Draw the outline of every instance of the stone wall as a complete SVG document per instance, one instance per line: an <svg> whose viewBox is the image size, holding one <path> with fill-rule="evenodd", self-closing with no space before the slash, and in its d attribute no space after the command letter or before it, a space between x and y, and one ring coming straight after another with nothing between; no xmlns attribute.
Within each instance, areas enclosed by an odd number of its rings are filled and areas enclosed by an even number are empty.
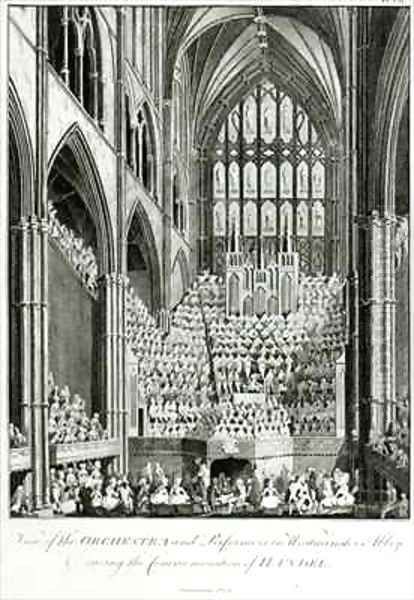
<svg viewBox="0 0 414 600"><path fill-rule="evenodd" d="M49 245L49 369L54 375L56 383L60 386L67 384L70 388L72 394L77 393L86 400L88 410L97 403L97 398L93 397L97 394L97 350L95 346L96 336L96 302L84 288L72 268L60 252L53 244Z"/></svg>
<svg viewBox="0 0 414 600"><path fill-rule="evenodd" d="M159 462L167 476L180 475L182 476L185 471L194 471L195 459L200 458L205 459L207 451L205 442L201 440L156 438L148 437L144 438L138 437L129 437L129 470L133 477L140 475L147 462L155 463Z"/></svg>
<svg viewBox="0 0 414 600"><path fill-rule="evenodd" d="M332 470L337 463L343 442L342 438L322 436L308 437L276 438L272 440L241 440L234 444L228 446L225 442L217 440L208 440L207 458L210 465L217 459L233 458L249 460L252 465L256 465L259 475L264 477L271 476L277 476L284 468L295 473L300 473L310 467L320 470ZM345 464L340 465L345 468Z"/></svg>

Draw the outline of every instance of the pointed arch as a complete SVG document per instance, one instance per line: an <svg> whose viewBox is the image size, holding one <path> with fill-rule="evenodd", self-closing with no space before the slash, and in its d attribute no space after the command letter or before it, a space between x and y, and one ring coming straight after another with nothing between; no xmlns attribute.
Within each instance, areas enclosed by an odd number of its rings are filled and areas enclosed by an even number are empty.
<svg viewBox="0 0 414 600"><path fill-rule="evenodd" d="M254 295L254 310L255 314L259 316L263 315L266 311L266 292L264 288L260 286L255 290Z"/></svg>
<svg viewBox="0 0 414 600"><path fill-rule="evenodd" d="M104 106L103 96L101 38L95 8L87 6L71 7L56 6L51 8L47 11L48 23L48 50L50 63L64 82L94 120L102 129L104 120L103 110Z"/></svg>
<svg viewBox="0 0 414 600"><path fill-rule="evenodd" d="M280 298L281 310L282 314L290 311L293 303L293 281L291 275L287 273L283 273L281 277L281 283Z"/></svg>
<svg viewBox="0 0 414 600"><path fill-rule="evenodd" d="M234 273L232 273L229 279L229 313L233 315L240 315L240 280L238 276Z"/></svg>
<svg viewBox="0 0 414 600"><path fill-rule="evenodd" d="M396 161L399 128L404 109L408 101L409 81L409 40L410 18L409 9L401 8L398 13L390 35L383 57L378 79L375 106L375 118L373 123L374 145L374 151L372 157L373 176L371 191L371 210L376 209L382 213L395 214L395 183Z"/></svg>
<svg viewBox="0 0 414 600"><path fill-rule="evenodd" d="M142 205L141 201L137 198L132 207L128 216L125 229L126 233L124 242L128 244L128 238L135 219L139 227L141 240L145 247L145 257L147 261L151 283L151 305L154 312L161 307L161 268L155 238L151 223L145 210Z"/></svg>
<svg viewBox="0 0 414 600"><path fill-rule="evenodd" d="M142 175L144 185L150 194L156 198L158 194L158 171L157 167L160 163L159 153L160 145L158 131L151 107L145 99L136 110L136 114L142 116L142 123L141 127L143 132L142 141L145 146L145 154L143 149L143 153L142 158L143 162ZM138 122L141 120L137 116Z"/></svg>
<svg viewBox="0 0 414 600"><path fill-rule="evenodd" d="M135 90L129 65L125 68L125 100L128 104L128 108L130 116L130 122L131 128L135 128L137 125L137 102L135 92Z"/></svg>
<svg viewBox="0 0 414 600"><path fill-rule="evenodd" d="M189 289L190 283L190 279L188 263L184 250L181 247L177 252L177 253L173 262L172 273L172 277L175 278L176 269L178 269L182 285L182 293L185 293L186 290ZM177 302L181 301L181 297L177 297ZM175 283L172 281L172 285ZM180 294L176 295L179 296Z"/></svg>
<svg viewBox="0 0 414 600"><path fill-rule="evenodd" d="M187 290L190 284L190 279L188 261L184 251L181 247L177 253L174 260L173 267L173 272L178 264L183 280L184 288Z"/></svg>
<svg viewBox="0 0 414 600"><path fill-rule="evenodd" d="M108 206L101 180L92 152L86 139L78 124L74 123L61 138L50 158L48 166L48 177L50 173L57 158L64 148L69 149L75 161L79 176L74 184L85 203L96 227L98 254L97 259L100 273L108 273L113 271L115 267L115 257L114 238Z"/></svg>
<svg viewBox="0 0 414 600"><path fill-rule="evenodd" d="M34 213L34 162L33 149L29 131L23 108L13 81L10 77L9 82L8 104L9 152L8 158L9 172L9 195L13 184L16 190L16 201L19 206L10 206L10 219L13 223L20 218Z"/></svg>
<svg viewBox="0 0 414 600"><path fill-rule="evenodd" d="M253 300L251 296L246 296L244 300L243 307L243 315L246 316L253 316Z"/></svg>
<svg viewBox="0 0 414 600"><path fill-rule="evenodd" d="M276 296L272 296L268 298L267 305L267 314L269 315L278 314L278 299Z"/></svg>

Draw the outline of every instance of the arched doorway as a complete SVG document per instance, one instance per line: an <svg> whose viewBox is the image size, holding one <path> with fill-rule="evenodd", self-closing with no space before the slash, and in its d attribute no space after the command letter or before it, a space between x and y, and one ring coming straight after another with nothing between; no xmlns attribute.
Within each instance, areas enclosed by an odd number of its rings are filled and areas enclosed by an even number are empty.
<svg viewBox="0 0 414 600"><path fill-rule="evenodd" d="M231 457L228 458L215 460L211 465L211 478L218 477L222 472L226 477L230 477L233 481L240 477L244 479L250 477L253 471L252 466L249 460Z"/></svg>
<svg viewBox="0 0 414 600"><path fill-rule="evenodd" d="M72 394L79 394L85 401L88 412L99 407L100 395L98 389L99 378L97 357L99 352L98 265L98 249L97 230L94 219L88 206L87 192L88 182L84 174L80 172L77 161L69 145L64 145L57 155L50 170L48 179L49 231L48 272L49 304L49 329L48 333L49 355L49 371L53 374L55 383L60 387L68 385Z"/></svg>
<svg viewBox="0 0 414 600"><path fill-rule="evenodd" d="M23 264L27 270L29 264L28 219L33 212L33 196L34 174L32 147L24 113L13 83L10 79L8 116L9 120L8 159L9 273L9 345L10 349L9 360L9 421L17 426L27 438L30 433L30 382L29 370L31 345L30 330L30 310L27 301L29 276L24 276Z"/></svg>
<svg viewBox="0 0 414 600"><path fill-rule="evenodd" d="M9 223L11 234L9 239L10 267L9 275L10 287L10 327L9 331L10 339L10 370L9 374L10 388L10 395L9 414L10 422L19 427L20 431L24 429L19 403L22 397L22 375L21 371L22 363L21 346L23 325L21 321L18 304L22 295L21 264L21 254L18 241L13 229L19 224L21 201L21 194L20 183L21 171L16 138L13 128L10 126L9 135Z"/></svg>
<svg viewBox="0 0 414 600"><path fill-rule="evenodd" d="M10 372L9 376L10 386L10 394L9 417L11 422L22 430L21 416L19 408L19 398L21 398L21 345L22 325L17 307L21 292L21 279L18 275L21 271L21 259L16 238L13 234L12 226L17 226L19 219L18 209L21 204L21 198L19 181L20 177L20 169L17 145L13 129L10 127L9 136L9 223L11 230L9 253L10 251L10 288L11 292L10 313Z"/></svg>
<svg viewBox="0 0 414 600"><path fill-rule="evenodd" d="M135 213L128 234L127 259L127 268L130 284L136 294L142 301L151 313L154 307L153 294L151 264L140 221Z"/></svg>
<svg viewBox="0 0 414 600"><path fill-rule="evenodd" d="M160 286L161 282L160 273L160 269L154 235L152 231L151 225L145 212L137 202L128 228L127 239L127 271L131 286L134 292L142 301L150 312L154 313L160 309Z"/></svg>

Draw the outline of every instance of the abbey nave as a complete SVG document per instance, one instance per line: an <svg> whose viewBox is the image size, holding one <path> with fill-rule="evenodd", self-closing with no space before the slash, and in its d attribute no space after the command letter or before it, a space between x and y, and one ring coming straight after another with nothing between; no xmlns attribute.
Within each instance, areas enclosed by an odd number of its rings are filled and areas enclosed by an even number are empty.
<svg viewBox="0 0 414 600"><path fill-rule="evenodd" d="M410 418L409 373L409 9L396 7L194 6L41 6L9 6L8 169L9 241L9 457L10 511L13 516L257 516L405 518L409 516Z"/></svg>

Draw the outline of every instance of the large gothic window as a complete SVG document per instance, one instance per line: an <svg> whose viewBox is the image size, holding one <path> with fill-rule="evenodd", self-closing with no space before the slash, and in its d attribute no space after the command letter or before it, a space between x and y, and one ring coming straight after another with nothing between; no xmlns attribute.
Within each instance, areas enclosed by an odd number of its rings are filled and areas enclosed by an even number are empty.
<svg viewBox="0 0 414 600"><path fill-rule="evenodd" d="M91 116L99 125L103 128L103 110L100 42L94 9L82 6L75 6L71 7L48 7L48 23L49 59L55 70Z"/></svg>
<svg viewBox="0 0 414 600"><path fill-rule="evenodd" d="M126 138L126 157L127 163L135 175L140 181L152 197L157 201L156 158L155 139L151 120L149 116L149 111L146 105L142 106L138 111L134 123L131 117L133 110L132 102L127 93L125 99L125 116Z"/></svg>
<svg viewBox="0 0 414 600"><path fill-rule="evenodd" d="M293 248L299 253L301 270L308 273L324 272L325 203L326 174L325 169L325 153L317 132L303 108L270 82L258 86L229 113L218 134L213 152L212 176L214 256L214 269L219 271L225 263L223 254L229 250L235 235L239 238L240 251L247 250L266 264L271 261L281 247L287 231L291 237Z"/></svg>

